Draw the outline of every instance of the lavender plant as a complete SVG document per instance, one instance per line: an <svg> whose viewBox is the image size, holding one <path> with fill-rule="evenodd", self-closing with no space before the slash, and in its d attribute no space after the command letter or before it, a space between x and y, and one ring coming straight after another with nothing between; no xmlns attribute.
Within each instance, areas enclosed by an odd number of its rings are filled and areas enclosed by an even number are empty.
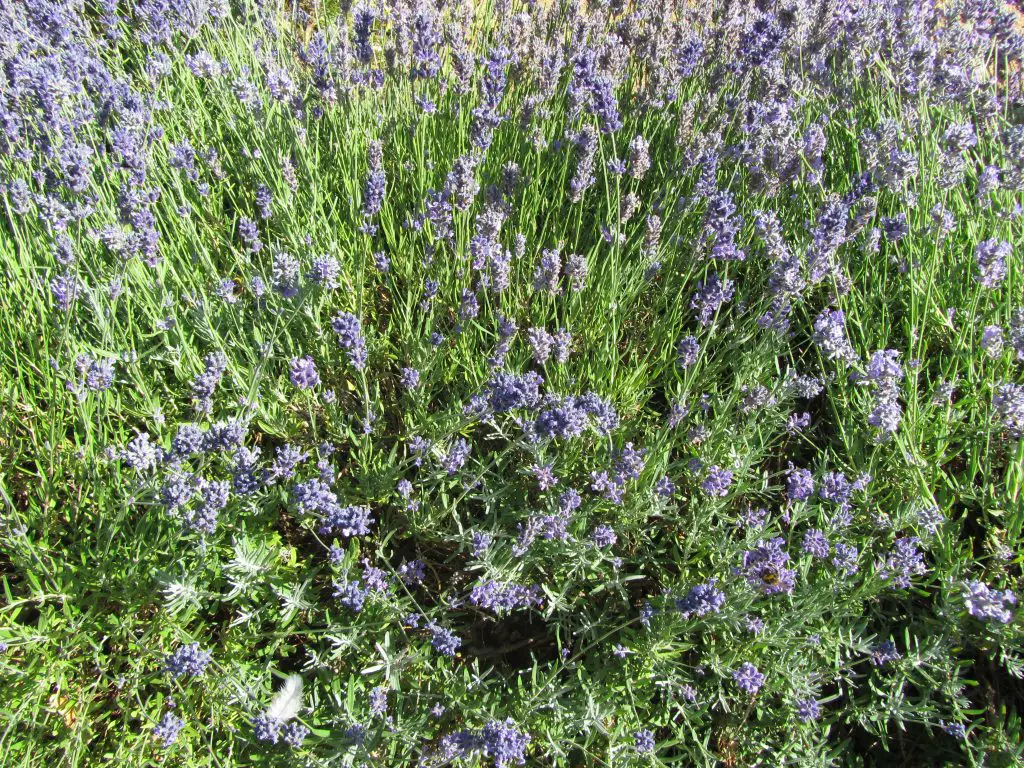
<svg viewBox="0 0 1024 768"><path fill-rule="evenodd" d="M1016 10L995 1L724 2L256 3L249 0L30 0L0 8L0 578L0 753L10 765L364 766L847 765L1012 765L1021 758L1021 557L1024 499L1024 37Z"/></svg>

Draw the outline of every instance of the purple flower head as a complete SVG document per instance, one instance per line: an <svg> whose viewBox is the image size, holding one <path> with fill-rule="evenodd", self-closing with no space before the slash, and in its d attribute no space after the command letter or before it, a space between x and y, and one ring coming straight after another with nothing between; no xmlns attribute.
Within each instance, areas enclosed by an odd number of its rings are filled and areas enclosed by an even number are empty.
<svg viewBox="0 0 1024 768"><path fill-rule="evenodd" d="M366 727L358 723L354 723L346 729L343 736L350 745L360 746L364 743L366 731Z"/></svg>
<svg viewBox="0 0 1024 768"><path fill-rule="evenodd" d="M962 740L966 739L967 734L965 726L960 723L945 723L940 720L940 725L947 734L955 739Z"/></svg>
<svg viewBox="0 0 1024 768"><path fill-rule="evenodd" d="M479 301L476 294L471 290L467 288L462 290L460 301L459 315L460 321L464 324L476 318L479 314Z"/></svg>
<svg viewBox="0 0 1024 768"><path fill-rule="evenodd" d="M238 419L214 423L204 435L203 448L204 452L227 452L232 451L241 446L246 434L246 425Z"/></svg>
<svg viewBox="0 0 1024 768"><path fill-rule="evenodd" d="M416 5L416 10L412 26L412 46L414 65L411 73L414 78L431 79L437 75L441 66L441 59L438 49L442 42L442 37L436 14L430 6L425 4Z"/></svg>
<svg viewBox="0 0 1024 768"><path fill-rule="evenodd" d="M970 122L954 123L949 126L944 133L942 141L948 151L952 153L961 153L977 144L977 138L974 127Z"/></svg>
<svg viewBox="0 0 1024 768"><path fill-rule="evenodd" d="M783 550L784 540L780 537L766 541L759 541L755 549L746 551L743 558L743 564L740 571L749 584L765 595L772 595L782 593L791 593L795 582L796 572L786 567L790 555Z"/></svg>
<svg viewBox="0 0 1024 768"><path fill-rule="evenodd" d="M167 748L176 743L180 732L184 726L184 720L170 712L166 712L160 722L154 727L153 732L154 737L161 740L163 748Z"/></svg>
<svg viewBox="0 0 1024 768"><path fill-rule="evenodd" d="M1009 341L1016 354L1017 361L1024 361L1024 307L1019 307L1012 312L1009 327Z"/></svg>
<svg viewBox="0 0 1024 768"><path fill-rule="evenodd" d="M831 561L834 567L839 571L848 576L856 574L859 568L858 561L859 550L855 546L846 544L842 542L837 542L835 546L835 553Z"/></svg>
<svg viewBox="0 0 1024 768"><path fill-rule="evenodd" d="M560 494L558 500L558 506L561 513L566 514L570 514L581 506L582 499L579 493L574 488L569 488Z"/></svg>
<svg viewBox="0 0 1024 768"><path fill-rule="evenodd" d="M540 438L551 439L557 438L566 439L580 436L586 429L589 423L588 414L579 399L571 396L556 400L538 414L533 426L536 433Z"/></svg>
<svg viewBox="0 0 1024 768"><path fill-rule="evenodd" d="M334 289L340 287L341 266L335 257L325 255L313 258L311 271L307 274L307 278L326 289Z"/></svg>
<svg viewBox="0 0 1024 768"><path fill-rule="evenodd" d="M525 586L513 583L504 583L493 580L489 580L481 584L474 586L469 597L469 601L472 605L490 610L496 613L502 613L518 609L540 606L542 602L541 591L538 586Z"/></svg>
<svg viewBox="0 0 1024 768"><path fill-rule="evenodd" d="M296 749L300 748L304 742L305 738L309 735L310 731L308 727L297 721L286 723L282 730L282 735L286 744Z"/></svg>
<svg viewBox="0 0 1024 768"><path fill-rule="evenodd" d="M878 430L880 434L880 439L885 439L896 432L902 419L902 407L893 399L888 399L876 394L877 401L875 406L870 413L867 420L868 425Z"/></svg>
<svg viewBox="0 0 1024 768"><path fill-rule="evenodd" d="M624 125L619 113L617 101L614 92L614 84L610 78L599 74L591 83L591 92L592 98L591 111L599 120L601 132L606 134L615 132Z"/></svg>
<svg viewBox="0 0 1024 768"><path fill-rule="evenodd" d="M110 388L113 383L115 371L115 361L111 359L94 359L87 355L82 355L76 361L76 367L83 378L85 388L90 391L101 392Z"/></svg>
<svg viewBox="0 0 1024 768"><path fill-rule="evenodd" d="M490 534L482 532L473 532L472 539L472 552L475 557L480 557L485 554L490 546L493 537Z"/></svg>
<svg viewBox="0 0 1024 768"><path fill-rule="evenodd" d="M281 722L265 713L262 713L253 718L252 723L254 734L257 740L263 741L274 744L278 743L280 738Z"/></svg>
<svg viewBox="0 0 1024 768"><path fill-rule="evenodd" d="M794 413L789 416L787 422L787 431L791 434L798 434L811 425L811 414L807 412L801 413Z"/></svg>
<svg viewBox="0 0 1024 768"><path fill-rule="evenodd" d="M560 293L559 279L562 268L562 263L559 248L542 251L540 262L534 271L534 289L539 292L544 291L553 294Z"/></svg>
<svg viewBox="0 0 1024 768"><path fill-rule="evenodd" d="M814 721L819 719L821 715L821 708L818 702L812 698L798 700L796 713L799 720L804 723Z"/></svg>
<svg viewBox="0 0 1024 768"><path fill-rule="evenodd" d="M634 746L638 754L649 754L653 752L656 746L653 732L649 730L645 729L634 732Z"/></svg>
<svg viewBox="0 0 1024 768"><path fill-rule="evenodd" d="M334 584L334 597L344 606L354 613L359 613L362 609L370 590L362 585L357 581L346 581Z"/></svg>
<svg viewBox="0 0 1024 768"><path fill-rule="evenodd" d="M519 731L513 719L509 718L504 721L493 721L484 726L480 735L480 741L484 755L493 759L495 768L504 768L511 765L525 765L525 753L531 739L529 733Z"/></svg>
<svg viewBox="0 0 1024 768"><path fill-rule="evenodd" d="M183 645L165 659L165 669L175 679L184 676L202 676L212 659L211 653L201 649L198 642Z"/></svg>
<svg viewBox="0 0 1024 768"><path fill-rule="evenodd" d="M436 624L432 624L427 627L431 633L431 645L437 652L445 656L454 657L458 648L462 645L462 640L451 631Z"/></svg>
<svg viewBox="0 0 1024 768"><path fill-rule="evenodd" d="M888 379L900 379L903 375L903 371L899 361L900 352L894 349L878 350L872 355L867 368L867 378L876 382Z"/></svg>
<svg viewBox="0 0 1024 768"><path fill-rule="evenodd" d="M1017 601L1016 595L1010 590L1003 591L991 589L983 583L978 581L970 581L963 584L965 603L968 612L972 617L985 621L994 621L1000 623L1007 624L1012 621L1013 613L1010 606L1016 605Z"/></svg>
<svg viewBox="0 0 1024 768"><path fill-rule="evenodd" d="M456 159L452 166L452 170L444 181L444 193L446 199L451 199L457 210L464 211L470 208L480 190L480 183L476 177L476 169L479 161L471 156L464 156Z"/></svg>
<svg viewBox="0 0 1024 768"><path fill-rule="evenodd" d="M741 387L741 392L743 396L740 403L740 409L742 413L747 414L753 413L775 405L777 400L773 394L764 386L760 384L756 384L750 387L745 385Z"/></svg>
<svg viewBox="0 0 1024 768"><path fill-rule="evenodd" d="M179 459L184 459L202 453L206 448L206 441L207 433L203 432L196 424L185 423L179 425L178 430L171 443L172 455Z"/></svg>
<svg viewBox="0 0 1024 768"><path fill-rule="evenodd" d="M211 535L215 530L219 513L226 505L229 499L231 485L226 481L211 481L204 478L198 478L196 488L200 501L199 505L192 509L185 510L181 516L181 521L185 530L197 532L204 535Z"/></svg>
<svg viewBox="0 0 1024 768"><path fill-rule="evenodd" d="M309 356L292 358L290 365L290 379L293 385L300 389L310 389L316 386L320 383L320 377L313 359Z"/></svg>
<svg viewBox="0 0 1024 768"><path fill-rule="evenodd" d="M756 666L749 662L745 662L731 674L738 687L744 692L752 695L758 692L765 682L766 676L760 672Z"/></svg>
<svg viewBox="0 0 1024 768"><path fill-rule="evenodd" d="M674 494L676 490L676 484L666 475L659 479L656 484L654 489L656 494L664 498L671 498Z"/></svg>
<svg viewBox="0 0 1024 768"><path fill-rule="evenodd" d="M845 314L840 310L826 310L819 314L814 323L813 341L828 360L836 360L849 363L857 357L846 336L845 325Z"/></svg>
<svg viewBox="0 0 1024 768"><path fill-rule="evenodd" d="M894 587L904 589L910 587L912 576L924 574L927 570L923 555L918 546L921 540L916 537L903 537L895 540L892 549L885 559L879 563L879 574L882 578L890 581Z"/></svg>
<svg viewBox="0 0 1024 768"><path fill-rule="evenodd" d="M822 477L818 493L819 497L824 500L836 503L843 509L848 508L853 488L843 472L829 472Z"/></svg>
<svg viewBox="0 0 1024 768"><path fill-rule="evenodd" d="M243 216L238 222L238 230L240 236L252 253L258 253L263 249L263 244L260 239L258 225L252 220Z"/></svg>
<svg viewBox="0 0 1024 768"><path fill-rule="evenodd" d="M301 266L297 258L286 253L279 253L274 256L272 267L272 280L273 288L284 298L289 299L299 295L299 279Z"/></svg>
<svg viewBox="0 0 1024 768"><path fill-rule="evenodd" d="M916 515L918 523L924 531L933 536L937 534L946 518L941 512L938 507L929 505L918 509Z"/></svg>
<svg viewBox="0 0 1024 768"><path fill-rule="evenodd" d="M350 506L342 507L334 504L328 506L322 517L322 523L319 530L324 534L335 534L345 537L367 536L374 519L368 506Z"/></svg>
<svg viewBox="0 0 1024 768"><path fill-rule="evenodd" d="M741 261L745 259L745 253L734 245L734 239L742 223L742 218L737 216L732 194L726 190L717 190L711 194L708 200L703 223L705 237L712 247L711 252L712 258Z"/></svg>
<svg viewBox="0 0 1024 768"><path fill-rule="evenodd" d="M441 467L446 471L448 475L454 475L465 465L469 458L471 452L471 448L469 442L463 438L459 438L452 443L448 451L440 460Z"/></svg>
<svg viewBox="0 0 1024 768"><path fill-rule="evenodd" d="M721 609L725 602L725 593L716 587L716 580L712 579L705 583L692 587L685 597L676 599L675 604L683 617L688 619L692 616L702 617L711 613L718 613Z"/></svg>
<svg viewBox="0 0 1024 768"><path fill-rule="evenodd" d="M314 478L298 483L293 487L291 493L300 515L311 514L325 514L335 509L338 505L337 497L327 484L318 478ZM292 471L289 466L288 471Z"/></svg>
<svg viewBox="0 0 1024 768"><path fill-rule="evenodd" d="M669 416L666 423L669 428L673 429L681 424L684 419L689 415L689 409L683 400L681 399L676 401L672 404Z"/></svg>
<svg viewBox="0 0 1024 768"><path fill-rule="evenodd" d="M682 41L674 50L675 68L678 75L683 78L690 77L700 64L704 55L704 43L697 37L691 34Z"/></svg>
<svg viewBox="0 0 1024 768"><path fill-rule="evenodd" d="M347 351L350 362L358 370L362 370L365 366L367 359L367 352L361 322L354 314L339 312L332 321L332 328L337 335L339 344L342 349Z"/></svg>
<svg viewBox="0 0 1024 768"><path fill-rule="evenodd" d="M767 519L768 514L768 510L762 507L756 508L749 506L741 515L740 525L745 528L758 529L763 528Z"/></svg>
<svg viewBox="0 0 1024 768"><path fill-rule="evenodd" d="M31 195L32 194L25 179L19 178L15 178L7 185L12 207L15 213L20 215L28 212Z"/></svg>
<svg viewBox="0 0 1024 768"><path fill-rule="evenodd" d="M308 458L308 452L303 452L296 447L290 444L286 444L277 448L275 458L270 470L270 474L273 480L288 479L292 479L295 473L295 469Z"/></svg>
<svg viewBox="0 0 1024 768"><path fill-rule="evenodd" d="M271 191L263 184L258 184L257 191L255 198L257 207L259 208L261 218L266 219L270 219L273 214L272 206L273 202L273 197Z"/></svg>
<svg viewBox="0 0 1024 768"><path fill-rule="evenodd" d="M879 667L886 666L889 662L901 659L903 657L896 648L895 644L889 639L873 646L870 650L871 661L874 666Z"/></svg>
<svg viewBox="0 0 1024 768"><path fill-rule="evenodd" d="M380 212L385 197L386 179L383 163L382 143L378 140L369 141L367 152L369 168L364 191L363 204L363 215L368 218L373 216Z"/></svg>
<svg viewBox="0 0 1024 768"><path fill-rule="evenodd" d="M388 692L388 688L384 686L378 686L371 690L369 698L370 706L370 715L376 717L382 717L387 713L388 705L387 696Z"/></svg>
<svg viewBox="0 0 1024 768"><path fill-rule="evenodd" d="M621 484L629 480L638 480L645 465L644 456L647 450L634 448L632 442L627 442L622 449L616 451L614 455L614 473Z"/></svg>
<svg viewBox="0 0 1024 768"><path fill-rule="evenodd" d="M714 465L709 468L705 479L701 484L701 489L710 496L719 497L723 497L727 496L733 481L733 473L729 470Z"/></svg>
<svg viewBox="0 0 1024 768"><path fill-rule="evenodd" d="M828 539L824 533L817 529L809 529L804 535L801 548L803 552L811 555L816 558L824 559L828 557L830 552L830 545Z"/></svg>
<svg viewBox="0 0 1024 768"><path fill-rule="evenodd" d="M616 476L612 476L606 471L592 471L590 475L591 479L591 483L590 487L594 492L603 493L604 497L616 504L621 504L623 500L625 490L623 482Z"/></svg>
<svg viewBox="0 0 1024 768"><path fill-rule="evenodd" d="M552 336L553 346L553 354L555 362L560 364L564 363L568 360L572 350L573 340L572 334L563 328L558 331Z"/></svg>
<svg viewBox="0 0 1024 768"><path fill-rule="evenodd" d="M209 414L212 410L212 398L228 367L228 359L222 352L214 352L204 357L204 371L195 378L192 385L193 396L196 402L196 409L198 413Z"/></svg>
<svg viewBox="0 0 1024 768"><path fill-rule="evenodd" d="M649 142L641 135L637 133L631 141L629 146L628 163L629 175L636 179L642 179L651 166L651 161L649 153Z"/></svg>
<svg viewBox="0 0 1024 768"><path fill-rule="evenodd" d="M588 272L588 268L586 257L579 254L574 253L565 256L564 273L569 282L569 286L572 291L577 292L582 291L585 286Z"/></svg>
<svg viewBox="0 0 1024 768"><path fill-rule="evenodd" d="M534 361L539 365L546 363L550 356L554 339L544 328L530 328L527 332L528 342L531 348Z"/></svg>
<svg viewBox="0 0 1024 768"><path fill-rule="evenodd" d="M984 327L980 344L982 349L990 358L998 358L1002 352L1004 345L1004 337L1003 330L1000 326L994 325Z"/></svg>
<svg viewBox="0 0 1024 768"><path fill-rule="evenodd" d="M756 19L753 23L742 35L740 41L739 52L744 68L769 68L776 63L781 52L786 35L786 30L773 13L767 13Z"/></svg>
<svg viewBox="0 0 1024 768"><path fill-rule="evenodd" d="M384 593L389 592L390 586L388 577L385 571L372 565L368 558L363 558L361 562L363 569L363 581L371 592Z"/></svg>
<svg viewBox="0 0 1024 768"><path fill-rule="evenodd" d="M530 467L530 471L536 480L539 490L543 491L553 487L558 484L559 479L554 473L552 463L542 465L534 465Z"/></svg>
<svg viewBox="0 0 1024 768"><path fill-rule="evenodd" d="M696 336L687 336L680 341L677 348L677 363L681 368L685 369L691 366L697 361L700 351L700 347Z"/></svg>
<svg viewBox="0 0 1024 768"><path fill-rule="evenodd" d="M409 450L414 458L413 463L417 467L422 466L424 456L430 451L433 446L433 442L416 434L409 439Z"/></svg>
<svg viewBox="0 0 1024 768"><path fill-rule="evenodd" d="M599 525L592 531L591 538L595 545L600 548L606 548L614 545L617 541L617 535L614 530L609 526L603 525Z"/></svg>
<svg viewBox="0 0 1024 768"><path fill-rule="evenodd" d="M402 563L397 572L402 582L408 586L413 586L422 583L426 576L426 566L423 561L416 559Z"/></svg>
<svg viewBox="0 0 1024 768"><path fill-rule="evenodd" d="M909 234L909 225L907 219L906 213L900 212L896 216L890 217L883 217L881 221L883 232L887 240L894 243L899 241Z"/></svg>
<svg viewBox="0 0 1024 768"><path fill-rule="evenodd" d="M399 380L401 385L407 390L412 390L418 387L420 382L420 373L416 368L406 367L401 369Z"/></svg>
<svg viewBox="0 0 1024 768"><path fill-rule="evenodd" d="M266 284L260 275L253 275L249 281L250 288L254 296L258 299L262 298L265 295L267 288Z"/></svg>
<svg viewBox="0 0 1024 768"><path fill-rule="evenodd" d="M538 374L531 372L521 375L512 374L504 371L498 371L493 374L484 391L488 406L493 413L497 414L519 409L534 409L540 400L539 389L544 380Z"/></svg>
<svg viewBox="0 0 1024 768"><path fill-rule="evenodd" d="M1010 384L1002 384L998 389L993 399L993 403L997 416L1005 428L1015 437L1024 437L1024 385Z"/></svg>
<svg viewBox="0 0 1024 768"><path fill-rule="evenodd" d="M1005 279L1008 273L1007 260L1013 249L1009 242L989 239L978 244L975 250L975 257L979 270L977 280L984 288L992 290L998 288Z"/></svg>
<svg viewBox="0 0 1024 768"><path fill-rule="evenodd" d="M727 278L723 280L717 274L713 273L704 280L700 281L690 303L690 308L696 311L699 323L705 326L709 325L714 315L720 307L731 300L735 292L734 282Z"/></svg>
<svg viewBox="0 0 1024 768"><path fill-rule="evenodd" d="M596 431L603 436L607 436L619 426L620 419L612 403L593 392L588 392L576 399L576 404L586 412L592 419Z"/></svg>
<svg viewBox="0 0 1024 768"><path fill-rule="evenodd" d="M809 470L797 467L790 463L787 473L786 487L788 496L791 501L806 501L814 492L814 482L812 474Z"/></svg>
<svg viewBox="0 0 1024 768"><path fill-rule="evenodd" d="M361 3L353 10L352 24L353 32L353 46L356 60L363 65L368 65L372 62L374 55L371 39L374 24L377 18L377 14L369 5Z"/></svg>

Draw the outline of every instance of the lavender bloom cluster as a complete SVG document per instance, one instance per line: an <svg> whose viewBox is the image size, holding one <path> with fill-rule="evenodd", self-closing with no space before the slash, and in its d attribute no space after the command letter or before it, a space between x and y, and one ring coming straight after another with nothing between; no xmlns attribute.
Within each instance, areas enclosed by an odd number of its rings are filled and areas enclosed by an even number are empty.
<svg viewBox="0 0 1024 768"><path fill-rule="evenodd" d="M995 590L978 581L970 581L963 584L965 595L965 604L970 615L982 621L993 621L1004 624L1011 623L1013 616L1012 606L1016 605L1017 601L1016 595L1010 590Z"/></svg>

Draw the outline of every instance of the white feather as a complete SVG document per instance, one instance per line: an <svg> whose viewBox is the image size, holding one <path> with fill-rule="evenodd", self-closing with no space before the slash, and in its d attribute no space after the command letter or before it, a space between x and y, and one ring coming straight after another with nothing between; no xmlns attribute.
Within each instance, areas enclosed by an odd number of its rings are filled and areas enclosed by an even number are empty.
<svg viewBox="0 0 1024 768"><path fill-rule="evenodd" d="M294 673L287 678L266 711L268 717L282 723L294 718L302 707L303 701L302 691L303 683L301 676Z"/></svg>

